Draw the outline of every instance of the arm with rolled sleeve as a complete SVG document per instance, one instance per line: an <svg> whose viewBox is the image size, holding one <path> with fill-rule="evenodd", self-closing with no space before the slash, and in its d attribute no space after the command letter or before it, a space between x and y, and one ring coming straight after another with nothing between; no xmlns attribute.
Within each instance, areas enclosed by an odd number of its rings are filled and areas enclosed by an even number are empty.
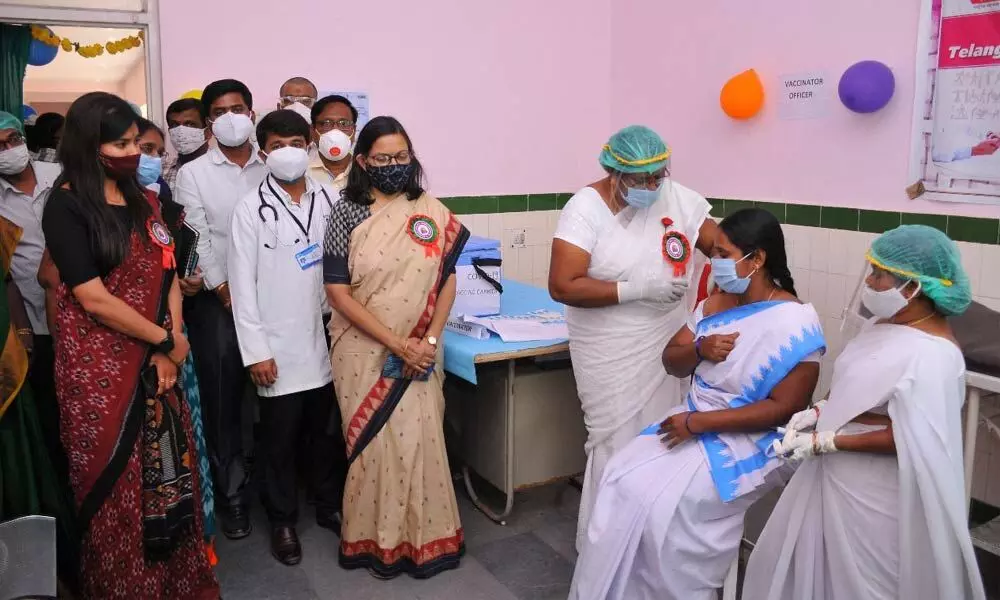
<svg viewBox="0 0 1000 600"><path fill-rule="evenodd" d="M250 366L273 358L260 315L257 290L258 252L258 243L256 223L253 216L245 203L240 203L233 212L229 242L228 259L229 282L232 299L233 312L239 345L244 365Z"/></svg>
<svg viewBox="0 0 1000 600"><path fill-rule="evenodd" d="M206 289L214 289L226 281L226 272L225 265L220 264L220 260L213 251L211 230L204 204L204 200L189 168L182 168L177 175L175 193L175 201L183 206L185 210L185 222L197 231L199 235L197 246L198 258L198 264L203 274Z"/></svg>

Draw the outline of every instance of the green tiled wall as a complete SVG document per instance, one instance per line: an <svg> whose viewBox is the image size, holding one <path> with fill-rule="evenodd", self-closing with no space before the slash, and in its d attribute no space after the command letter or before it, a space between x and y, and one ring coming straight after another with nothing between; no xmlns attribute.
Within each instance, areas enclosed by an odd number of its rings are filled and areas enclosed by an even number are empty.
<svg viewBox="0 0 1000 600"><path fill-rule="evenodd" d="M782 223L844 230L880 233L903 224L922 224L936 227L957 241L991 244L1000 244L1000 220L996 219L880 211L838 207L824 207L811 205L774 203L729 199L709 199L713 216L724 217L740 209L755 206L772 212ZM572 195L567 193L463 197L442 198L443 202L457 214L474 214L554 210L561 209Z"/></svg>

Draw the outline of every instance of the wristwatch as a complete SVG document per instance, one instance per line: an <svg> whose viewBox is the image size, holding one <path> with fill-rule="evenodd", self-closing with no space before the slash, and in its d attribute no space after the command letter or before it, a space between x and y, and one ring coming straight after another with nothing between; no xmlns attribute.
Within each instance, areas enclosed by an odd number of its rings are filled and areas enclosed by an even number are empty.
<svg viewBox="0 0 1000 600"><path fill-rule="evenodd" d="M154 346L154 350L165 355L169 355L174 349L175 343L172 331L167 330L167 334L164 340Z"/></svg>
<svg viewBox="0 0 1000 600"><path fill-rule="evenodd" d="M427 336L426 340L430 345L435 347L436 348L438 341L436 337L432 336Z"/></svg>

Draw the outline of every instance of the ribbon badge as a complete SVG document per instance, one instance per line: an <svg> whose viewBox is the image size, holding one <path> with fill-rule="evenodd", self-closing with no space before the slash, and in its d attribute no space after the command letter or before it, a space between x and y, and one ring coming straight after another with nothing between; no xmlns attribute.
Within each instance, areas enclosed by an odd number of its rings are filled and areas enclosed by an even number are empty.
<svg viewBox="0 0 1000 600"><path fill-rule="evenodd" d="M686 274L686 267L691 255L691 250L689 240L681 233L677 231L667 231L663 236L661 244L661 249L665 260L672 264L674 277L679 277Z"/></svg>
<svg viewBox="0 0 1000 600"><path fill-rule="evenodd" d="M424 247L426 257L431 257L436 255L440 255L441 251L437 243L439 238L439 229L433 219L428 216L420 214L415 214L408 220L407 232L414 241Z"/></svg>
<svg viewBox="0 0 1000 600"><path fill-rule="evenodd" d="M176 267L174 252L174 241L168 229L164 224L152 217L147 221L147 231L154 244L160 247L162 251L162 265L165 270L172 269Z"/></svg>

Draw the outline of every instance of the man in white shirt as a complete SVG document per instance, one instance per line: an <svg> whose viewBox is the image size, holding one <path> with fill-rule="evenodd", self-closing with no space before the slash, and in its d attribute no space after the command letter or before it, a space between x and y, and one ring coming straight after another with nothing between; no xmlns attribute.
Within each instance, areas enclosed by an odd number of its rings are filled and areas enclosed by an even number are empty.
<svg viewBox="0 0 1000 600"><path fill-rule="evenodd" d="M10 273L22 296L25 308L33 333L29 350L31 357L28 379L33 390L47 447L61 478L67 478L65 456L59 438L59 421L53 375L54 351L45 310L45 293L38 280L38 274L45 248L41 219L46 201L62 168L58 163L30 160L22 122L10 113L0 111L0 216L20 227L22 231L11 262Z"/></svg>
<svg viewBox="0 0 1000 600"><path fill-rule="evenodd" d="M243 83L232 79L213 82L204 89L202 98L216 143L204 155L184 165L177 174L175 200L185 207L186 223L199 232L197 247L201 277L184 283L184 291L189 294L203 283L205 290L185 299L185 318L199 378L207 443L215 481L215 495L223 533L232 540L249 536L251 526L243 490L246 477L242 438L242 410L246 380L232 316L227 261L231 214L239 199L255 190L266 175L266 168L250 138L253 127L252 94Z"/></svg>
<svg viewBox="0 0 1000 600"><path fill-rule="evenodd" d="M311 113L311 120L318 149L309 166L309 175L317 181L334 190L337 198L346 185L352 161L352 152L356 134L358 111L347 98L337 95L329 95L314 103Z"/></svg>
<svg viewBox="0 0 1000 600"><path fill-rule="evenodd" d="M325 303L321 261L326 219L330 207L326 190L307 175L310 125L294 111L280 109L265 116L257 126L257 135L270 175L240 200L233 212L228 257L233 306L241 354L260 395L260 442L262 499L271 525L271 552L282 564L293 565L301 561L301 547L295 530L298 514L296 453L301 435L306 434L312 439L308 459L317 508L317 524L336 529L335 513L340 509L346 465L346 453L339 428L340 419L332 385L332 375L322 320L322 308ZM332 420L337 429L328 433Z"/></svg>

